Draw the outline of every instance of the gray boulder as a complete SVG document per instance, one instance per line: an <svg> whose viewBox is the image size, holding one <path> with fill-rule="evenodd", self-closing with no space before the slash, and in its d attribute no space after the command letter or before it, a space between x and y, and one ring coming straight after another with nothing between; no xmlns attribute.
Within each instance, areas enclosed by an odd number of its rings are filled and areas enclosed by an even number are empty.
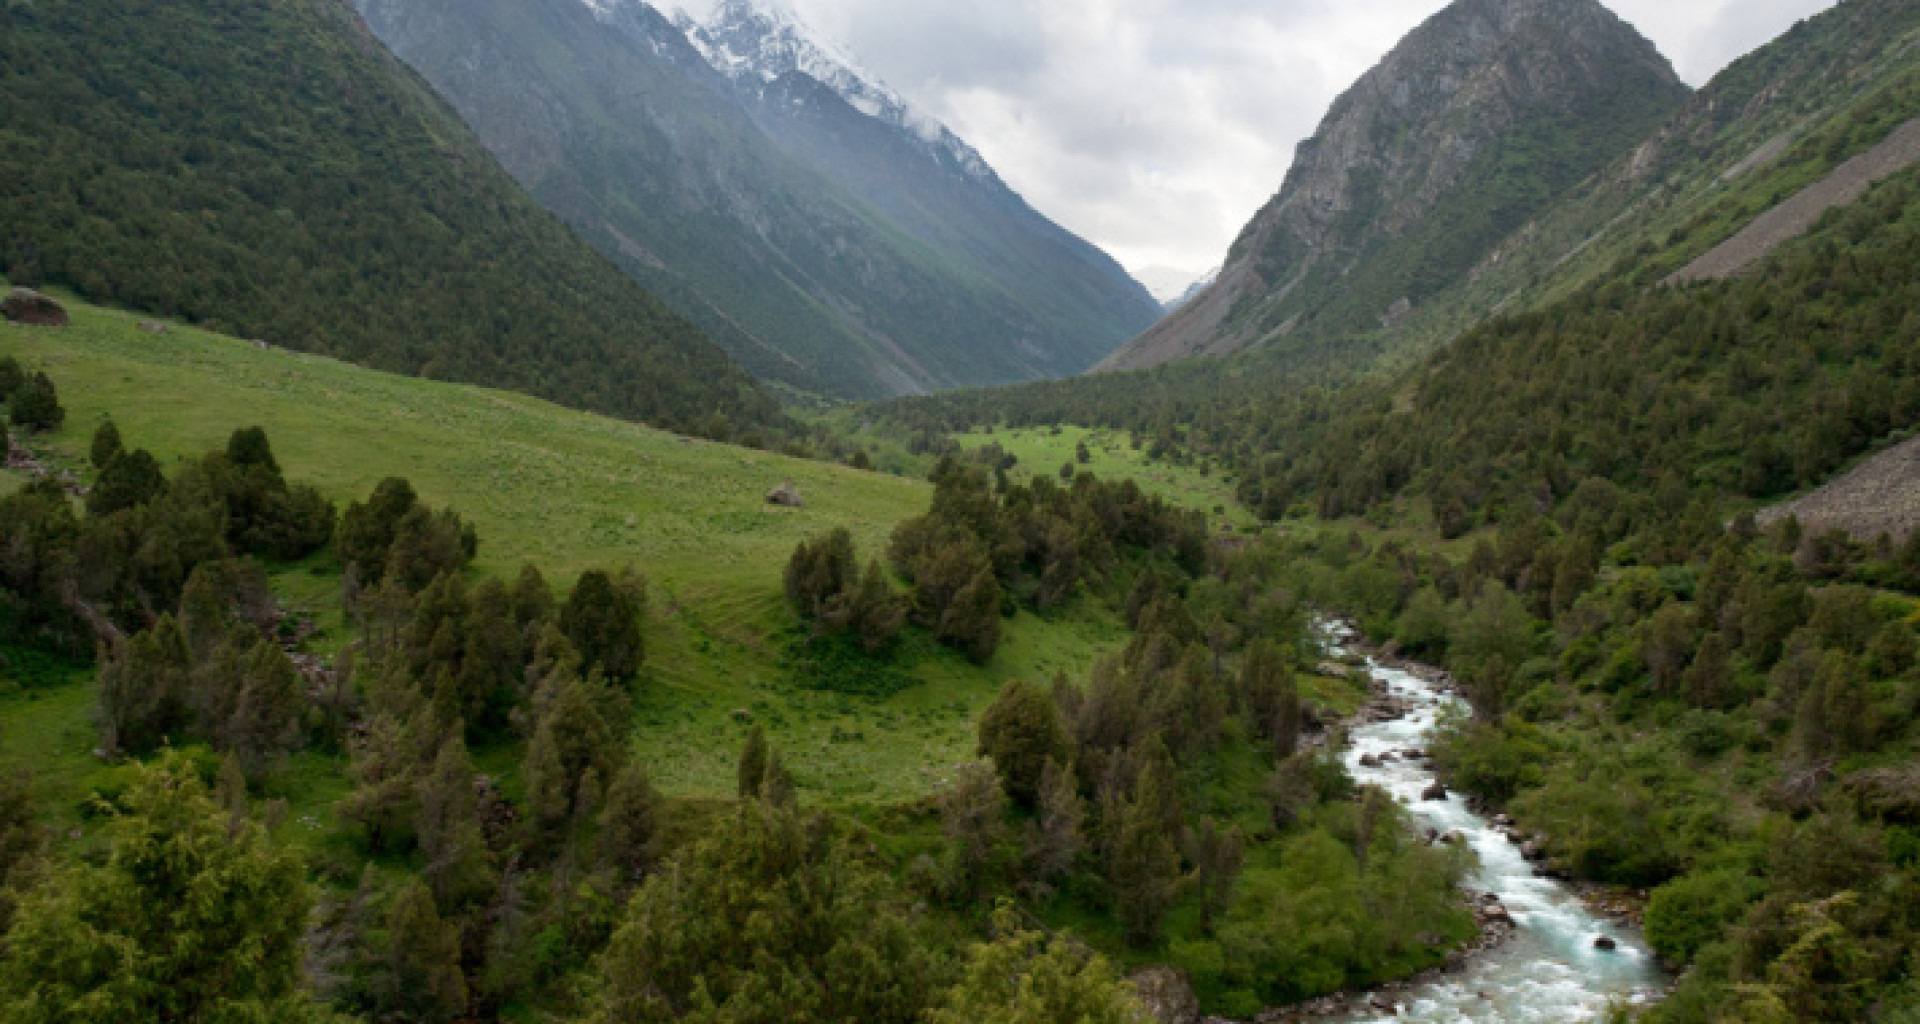
<svg viewBox="0 0 1920 1024"><path fill-rule="evenodd" d="M64 327L69 324L68 314L62 305L50 297L31 289L15 287L0 304L0 314L10 321L37 326Z"/></svg>
<svg viewBox="0 0 1920 1024"><path fill-rule="evenodd" d="M1157 1024L1197 1024L1200 1020L1200 1006L1186 974L1178 969L1170 966L1149 966L1132 973L1127 980L1133 985L1150 1017Z"/></svg>

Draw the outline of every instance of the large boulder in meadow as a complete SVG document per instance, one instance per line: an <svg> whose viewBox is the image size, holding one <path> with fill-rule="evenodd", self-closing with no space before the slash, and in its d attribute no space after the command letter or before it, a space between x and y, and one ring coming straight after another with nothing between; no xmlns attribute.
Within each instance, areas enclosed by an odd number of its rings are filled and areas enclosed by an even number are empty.
<svg viewBox="0 0 1920 1024"><path fill-rule="evenodd" d="M805 506L800 490L790 482L784 482L767 493L766 500L768 504L785 507L799 508Z"/></svg>
<svg viewBox="0 0 1920 1024"><path fill-rule="evenodd" d="M50 297L31 289L15 287L0 304L0 314L10 321L37 326L64 327L69 324L68 314L62 305Z"/></svg>
<svg viewBox="0 0 1920 1024"><path fill-rule="evenodd" d="M1201 1020L1198 1000L1186 975L1178 969L1170 966L1149 966L1132 973L1127 979L1134 988L1155 1024L1197 1024Z"/></svg>

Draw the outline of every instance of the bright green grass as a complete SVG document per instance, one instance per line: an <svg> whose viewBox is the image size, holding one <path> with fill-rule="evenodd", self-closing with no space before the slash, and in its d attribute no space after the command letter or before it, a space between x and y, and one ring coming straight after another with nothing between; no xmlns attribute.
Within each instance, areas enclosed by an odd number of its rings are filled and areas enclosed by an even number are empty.
<svg viewBox="0 0 1920 1024"><path fill-rule="evenodd" d="M1177 504L1206 511L1211 521L1230 523L1238 529L1258 525L1254 515L1236 500L1234 480L1218 468L1203 474L1198 467L1148 459L1144 450L1134 449L1128 433L1069 426L978 430L956 437L970 451L994 442L1020 460L1011 475L1023 479L1037 474L1057 479L1061 465L1072 461L1077 472L1091 472L1103 479L1134 479L1143 489ZM1083 466L1076 461L1076 445L1084 440L1092 458Z"/></svg>
<svg viewBox="0 0 1920 1024"><path fill-rule="evenodd" d="M0 772L28 775L41 802L55 812L55 819L63 830L81 827L81 807L103 765L91 755L98 739L92 725L94 687L77 683L30 691L0 686Z"/></svg>
<svg viewBox="0 0 1920 1024"><path fill-rule="evenodd" d="M641 426L566 410L525 396L372 372L323 358L270 349L176 325L163 335L141 332L137 315L68 303L75 324L62 330L0 327L0 351L54 377L69 415L62 430L31 442L58 465L80 467L93 429L110 412L129 446L150 448L165 464L221 446L236 426L264 426L290 479L313 483L340 503L365 496L385 475L406 475L430 504L451 504L477 525L482 540L477 571L503 575L532 560L560 588L585 568L634 563L652 579L648 662L636 705L635 746L660 786L679 796L730 794L742 726L732 712L744 708L767 730L802 786L823 795L874 802L918 796L972 754L975 717L1007 678L1082 677L1094 658L1123 639L1111 618L1086 608L1046 622L1028 614L1009 622L1001 653L984 669L942 651L908 666L922 684L883 702L798 690L782 667L783 633L794 625L780 592L781 569L797 542L840 526L852 531L864 556L879 554L895 523L925 511L931 488L920 482L679 437ZM288 606L314 615L328 633L314 646L332 650L341 640L337 577L324 565L278 571L275 584ZM296 815L324 808L329 765L299 759L287 793ZM57 726L68 733L82 729L91 698L62 698ZM802 489L806 509L771 508L763 495L784 480ZM0 748L27 754L14 740L16 704L0 702Z"/></svg>

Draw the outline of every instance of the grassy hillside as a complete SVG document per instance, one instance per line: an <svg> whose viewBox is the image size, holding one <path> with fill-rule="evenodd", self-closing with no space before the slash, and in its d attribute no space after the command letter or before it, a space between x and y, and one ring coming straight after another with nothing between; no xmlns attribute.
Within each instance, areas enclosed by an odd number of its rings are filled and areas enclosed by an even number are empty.
<svg viewBox="0 0 1920 1024"><path fill-rule="evenodd" d="M884 702L801 689L786 666L784 632L795 624L780 595L781 568L798 541L844 525L853 532L863 553L878 554L895 522L924 512L932 489L923 483L700 441L565 409L525 396L371 372L325 358L253 345L186 327L147 334L133 315L76 304L72 328L0 328L0 349L56 378L69 413L64 429L33 442L60 462L78 465L93 427L109 412L131 444L151 448L164 464L220 446L237 425L265 426L290 477L312 482L337 502L363 497L386 475L406 475L430 504L450 504L479 527L478 572L503 575L532 560L560 587L582 569L633 563L654 582L647 677L637 709L636 742L664 790L687 795L730 793L742 726L732 712L747 708L785 752L801 786L825 794L881 799L922 793L953 764L972 757L974 715L1006 678L1082 674L1096 652L1120 640L1119 626L1094 616L1044 623L1029 615L1009 623L1008 638L992 665L981 670L939 647L907 652L908 671L925 683ZM87 701L66 694L32 703L33 728L17 726L25 698L0 698L9 734L57 735L62 754L85 755ZM341 633L334 566L280 572L276 584L286 598ZM808 504L803 510L769 507L763 495L784 480L798 485ZM38 759L52 748L9 741L0 758Z"/></svg>
<svg viewBox="0 0 1920 1024"><path fill-rule="evenodd" d="M451 110L377 42L345 0L214 0L189 5L152 0L110 4L51 0L0 5L0 270L20 283L59 283L97 300L175 315L231 333L408 374L513 388L581 408L701 430L719 413L736 426L781 427L778 409L719 349L527 197Z"/></svg>
<svg viewBox="0 0 1920 1024"><path fill-rule="evenodd" d="M974 430L956 438L968 451L996 445L1019 460L1011 475L1017 479L1058 474L1063 465L1073 462L1076 472L1091 472L1103 479L1134 478L1144 490L1181 505L1206 511L1214 520L1239 527L1255 525L1256 520L1234 495L1234 479L1224 470L1210 465L1203 467L1152 457L1143 444L1137 446L1127 433L1069 426ZM1080 447L1085 446L1089 461L1078 461Z"/></svg>

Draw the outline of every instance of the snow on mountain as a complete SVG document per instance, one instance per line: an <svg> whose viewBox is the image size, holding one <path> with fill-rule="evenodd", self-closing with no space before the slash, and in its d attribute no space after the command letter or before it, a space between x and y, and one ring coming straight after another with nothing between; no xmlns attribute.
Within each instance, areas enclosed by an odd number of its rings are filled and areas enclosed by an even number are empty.
<svg viewBox="0 0 1920 1024"><path fill-rule="evenodd" d="M826 85L862 114L909 132L953 162L967 175L984 180L994 175L979 153L938 121L920 112L876 75L864 69L845 47L807 25L798 15L777 0L724 0L702 24L681 9L673 19L712 66L736 80L753 78L765 83L798 71ZM581 0L594 8L631 0Z"/></svg>
<svg viewBox="0 0 1920 1024"><path fill-rule="evenodd" d="M1214 282L1219 273L1219 267L1198 276L1191 271L1159 266L1138 269L1133 275L1168 312L1177 309Z"/></svg>

